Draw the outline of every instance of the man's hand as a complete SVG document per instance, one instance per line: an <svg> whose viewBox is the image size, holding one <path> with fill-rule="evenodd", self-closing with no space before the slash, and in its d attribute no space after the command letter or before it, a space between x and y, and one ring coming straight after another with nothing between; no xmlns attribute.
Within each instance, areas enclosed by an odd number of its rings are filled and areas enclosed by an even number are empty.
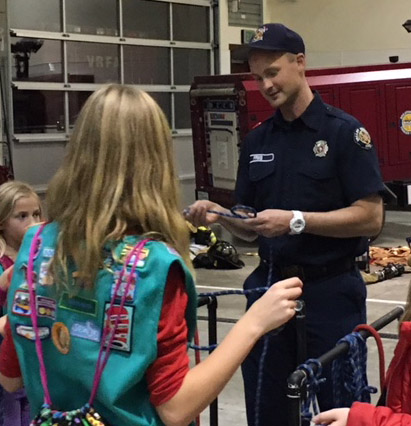
<svg viewBox="0 0 411 426"><path fill-rule="evenodd" d="M205 226L218 222L220 215L212 213L208 213L208 211L218 211L224 213L229 213L229 211L218 204L207 200L199 200L184 210L184 215L187 220L197 227L201 226Z"/></svg>
<svg viewBox="0 0 411 426"><path fill-rule="evenodd" d="M265 237L270 238L282 235L289 233L290 229L289 225L293 215L292 211L273 209L267 209L259 212L255 218L246 219L245 223L251 227L256 233Z"/></svg>

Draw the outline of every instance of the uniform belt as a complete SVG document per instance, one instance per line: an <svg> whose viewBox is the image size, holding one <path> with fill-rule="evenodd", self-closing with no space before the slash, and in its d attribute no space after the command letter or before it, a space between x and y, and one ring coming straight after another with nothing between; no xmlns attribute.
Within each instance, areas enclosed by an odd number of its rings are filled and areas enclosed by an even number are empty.
<svg viewBox="0 0 411 426"><path fill-rule="evenodd" d="M310 280L326 278L347 272L353 269L355 265L354 259L345 258L329 264L317 266L313 265L289 265L285 266L273 265L274 269L281 279L284 279L296 276L303 280ZM268 266L269 262L262 258L262 263Z"/></svg>

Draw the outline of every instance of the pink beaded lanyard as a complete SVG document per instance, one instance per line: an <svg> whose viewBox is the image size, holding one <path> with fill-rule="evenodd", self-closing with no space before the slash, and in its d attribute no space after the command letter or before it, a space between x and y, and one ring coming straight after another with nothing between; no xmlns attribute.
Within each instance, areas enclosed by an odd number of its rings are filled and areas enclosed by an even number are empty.
<svg viewBox="0 0 411 426"><path fill-rule="evenodd" d="M29 289L30 301L30 313L35 336L35 341L36 351L40 366L40 373L42 385L44 393L44 402L51 407L52 403L48 386L47 374L44 359L42 345L39 333L37 318L35 286L33 282L33 265L36 254L36 249L39 237L45 225L44 223L37 231L30 246L29 258L27 268L27 280ZM101 339L101 343L94 376L92 389L88 404L91 407L96 396L104 368L107 364L111 348L120 319L120 315L116 315L116 319L113 327L110 326L110 320L105 321L104 328ZM108 313L111 313L119 290L121 286L124 274L127 273L127 282L121 297L120 310L123 308L135 271L142 249L150 239L144 239L137 243L130 252L127 257L117 280L115 288L112 296ZM127 265L133 260L130 272L127 272Z"/></svg>

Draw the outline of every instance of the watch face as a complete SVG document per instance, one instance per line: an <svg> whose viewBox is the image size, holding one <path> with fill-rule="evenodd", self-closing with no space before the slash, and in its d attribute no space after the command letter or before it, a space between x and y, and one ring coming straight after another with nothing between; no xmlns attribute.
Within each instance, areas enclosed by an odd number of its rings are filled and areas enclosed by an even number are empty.
<svg viewBox="0 0 411 426"><path fill-rule="evenodd" d="M301 219L297 219L293 224L293 227L296 231L301 230L302 230L305 224Z"/></svg>
<svg viewBox="0 0 411 426"><path fill-rule="evenodd" d="M291 229L293 233L300 233L304 230L305 226L305 221L297 218L291 221L290 228Z"/></svg>

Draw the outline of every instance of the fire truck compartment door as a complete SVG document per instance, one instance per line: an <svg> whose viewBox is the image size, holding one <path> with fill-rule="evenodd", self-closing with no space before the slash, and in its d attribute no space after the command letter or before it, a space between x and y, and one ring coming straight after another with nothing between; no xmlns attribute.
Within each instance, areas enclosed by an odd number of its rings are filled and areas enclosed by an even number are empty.
<svg viewBox="0 0 411 426"><path fill-rule="evenodd" d="M238 163L238 133L225 129L218 129L210 128L210 140L211 164L214 187L233 190L235 187Z"/></svg>

